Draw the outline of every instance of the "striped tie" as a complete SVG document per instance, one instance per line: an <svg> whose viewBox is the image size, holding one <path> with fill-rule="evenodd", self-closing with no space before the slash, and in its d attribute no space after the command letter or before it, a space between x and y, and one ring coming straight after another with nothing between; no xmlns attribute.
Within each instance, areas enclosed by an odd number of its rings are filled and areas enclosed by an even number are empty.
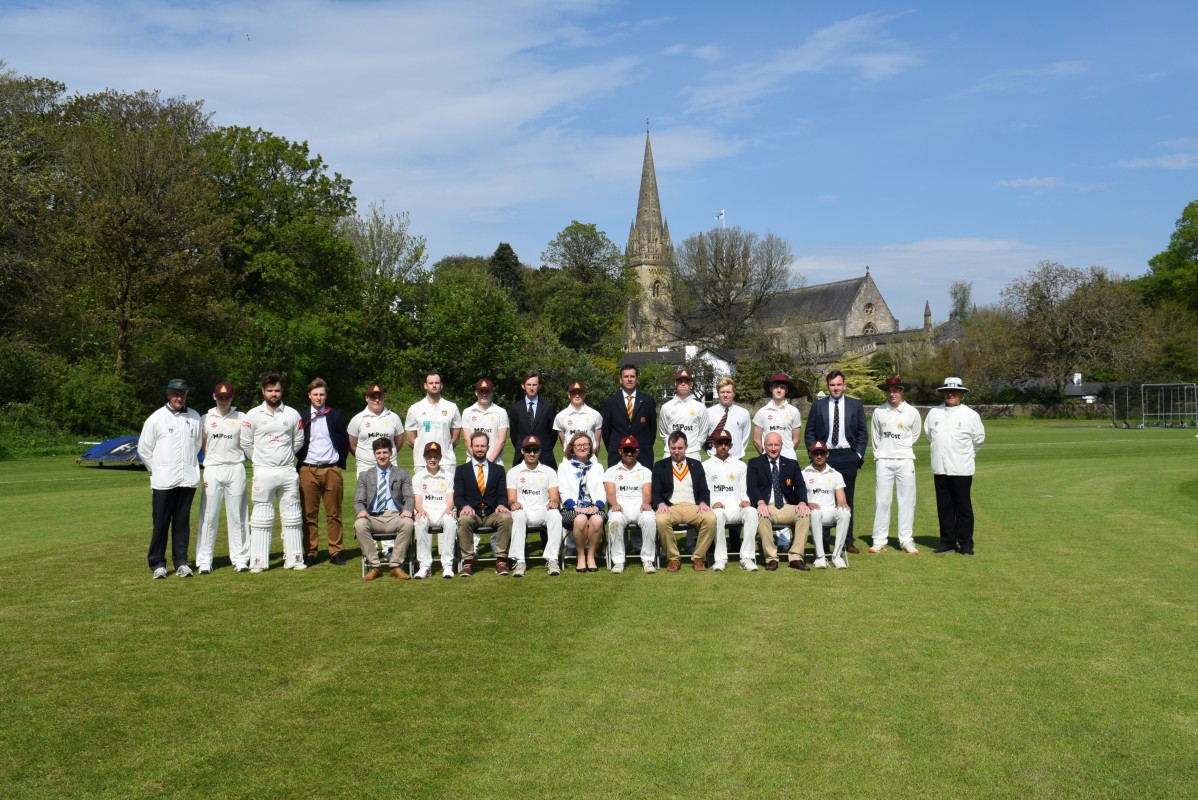
<svg viewBox="0 0 1198 800"><path fill-rule="evenodd" d="M835 399L832 400L834 412L832 425L831 446L836 447L839 443L840 412L839 405L839 401Z"/></svg>
<svg viewBox="0 0 1198 800"><path fill-rule="evenodd" d="M485 493L485 484L484 467L480 462L477 467L478 470L477 481L480 497Z"/></svg>
<svg viewBox="0 0 1198 800"><path fill-rule="evenodd" d="M728 418L730 407L729 408L725 408L724 413L709 437L706 443L708 447L713 447L715 437L724 430Z"/></svg>
<svg viewBox="0 0 1198 800"><path fill-rule="evenodd" d="M633 395L626 395L626 401L627 413L629 421L632 421L633 417Z"/></svg>
<svg viewBox="0 0 1198 800"><path fill-rule="evenodd" d="M374 513L379 514L387 510L387 499L389 492L388 470L378 470L378 484L376 494L375 508Z"/></svg>

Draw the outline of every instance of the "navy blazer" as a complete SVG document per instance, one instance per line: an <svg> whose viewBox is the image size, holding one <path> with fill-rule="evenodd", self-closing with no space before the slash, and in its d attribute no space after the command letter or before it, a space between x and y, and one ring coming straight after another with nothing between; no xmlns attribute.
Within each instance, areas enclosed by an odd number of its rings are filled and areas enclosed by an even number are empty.
<svg viewBox="0 0 1198 800"><path fill-rule="evenodd" d="M862 402L854 398L843 396L843 410L845 417L843 421L846 439L852 449L856 452L859 466L863 464L868 441L866 416ZM813 442L822 441L831 448L831 437L829 413L830 397L815 401L811 407L804 436L805 445L809 449Z"/></svg>
<svg viewBox="0 0 1198 800"><path fill-rule="evenodd" d="M514 452L513 465L522 462L521 443L526 435L535 435L540 439L542 448L539 462L545 464L553 469L557 469L557 460L554 452L558 442L558 433L553 428L553 423L558 411L552 401L543 396L538 396L536 420L530 425L527 408L528 400L526 395L522 394L509 409L509 433Z"/></svg>
<svg viewBox="0 0 1198 800"><path fill-rule="evenodd" d="M672 459L667 458L655 463L652 468L652 489L651 502L654 509L660 504L672 505L671 498L674 486L674 479L672 466ZM688 457L686 461L690 469L690 475L693 485L696 505L705 504L710 504L710 492L703 467L699 461Z"/></svg>
<svg viewBox="0 0 1198 800"><path fill-rule="evenodd" d="M751 504L755 507L760 501L770 505L772 482L769 455L762 454L749 460L747 474L747 490ZM807 495L801 467L798 461L779 455L779 470L783 488L783 499L786 504L797 506L801 502L807 502Z"/></svg>
<svg viewBox="0 0 1198 800"><path fill-rule="evenodd" d="M466 506L470 506L481 516L487 516L494 512L499 505L506 505L508 501L505 468L494 462L488 462L487 477L484 494L480 495L477 483L477 472L472 459L465 463L457 466L454 473L454 493L455 507L459 511Z"/></svg>
<svg viewBox="0 0 1198 800"><path fill-rule="evenodd" d="M601 411L603 432L606 440L604 444L607 451L607 465L613 466L620 461L619 443L625 436L632 436L636 438L640 447L637 461L652 470L653 462L653 451L658 432L655 400L649 394L638 388L634 399L632 420L629 419L622 390L608 397Z"/></svg>
<svg viewBox="0 0 1198 800"><path fill-rule="evenodd" d="M346 468L347 458L350 452L346 422L338 410L331 408L325 416L327 428L337 455L337 466L342 469ZM304 434L304 441L297 455L297 468L303 465L309 446L307 434L311 423L312 412L310 404L301 415L301 429Z"/></svg>

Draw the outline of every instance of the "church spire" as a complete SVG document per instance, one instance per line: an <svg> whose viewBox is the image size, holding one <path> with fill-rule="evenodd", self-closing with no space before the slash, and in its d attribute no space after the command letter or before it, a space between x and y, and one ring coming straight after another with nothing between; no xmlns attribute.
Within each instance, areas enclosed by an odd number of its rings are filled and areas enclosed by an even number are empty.
<svg viewBox="0 0 1198 800"><path fill-rule="evenodd" d="M625 254L642 287L643 301L630 307L626 323L624 342L627 350L646 349L667 344L673 339L665 319L663 304L669 281L668 269L675 258L668 227L663 220L649 132L646 130L645 148L636 216L632 223Z"/></svg>
<svg viewBox="0 0 1198 800"><path fill-rule="evenodd" d="M644 232L661 230L663 225L652 151L649 132L646 130L646 139L636 221L636 226Z"/></svg>

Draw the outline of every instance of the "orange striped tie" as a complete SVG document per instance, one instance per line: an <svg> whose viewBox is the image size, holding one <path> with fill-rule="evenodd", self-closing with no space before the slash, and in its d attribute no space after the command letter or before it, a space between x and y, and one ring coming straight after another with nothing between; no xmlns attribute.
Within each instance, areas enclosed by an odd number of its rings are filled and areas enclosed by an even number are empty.
<svg viewBox="0 0 1198 800"><path fill-rule="evenodd" d="M627 414L630 421L632 420L633 416L633 396L629 395L627 397L626 395Z"/></svg>
<svg viewBox="0 0 1198 800"><path fill-rule="evenodd" d="M481 463L477 466L478 470L477 483L480 495L481 497L485 492L485 479L483 466Z"/></svg>

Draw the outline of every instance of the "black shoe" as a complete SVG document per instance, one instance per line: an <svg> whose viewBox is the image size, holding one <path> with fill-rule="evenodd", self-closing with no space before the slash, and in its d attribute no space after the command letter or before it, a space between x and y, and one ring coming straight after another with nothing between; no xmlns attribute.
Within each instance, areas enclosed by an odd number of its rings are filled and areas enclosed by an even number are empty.
<svg viewBox="0 0 1198 800"><path fill-rule="evenodd" d="M330 558L330 563L339 566L343 566L347 564L346 560L344 556L340 551Z"/></svg>
<svg viewBox="0 0 1198 800"><path fill-rule="evenodd" d="M972 548L968 549L963 549L959 551L961 555L970 556L974 556L974 552Z"/></svg>
<svg viewBox="0 0 1198 800"><path fill-rule="evenodd" d="M304 563L306 567L312 567L316 565L317 561L317 557L313 555L305 556Z"/></svg>
<svg viewBox="0 0 1198 800"><path fill-rule="evenodd" d="M951 552L955 552L957 547L950 545L939 545L933 552L936 554Z"/></svg>

